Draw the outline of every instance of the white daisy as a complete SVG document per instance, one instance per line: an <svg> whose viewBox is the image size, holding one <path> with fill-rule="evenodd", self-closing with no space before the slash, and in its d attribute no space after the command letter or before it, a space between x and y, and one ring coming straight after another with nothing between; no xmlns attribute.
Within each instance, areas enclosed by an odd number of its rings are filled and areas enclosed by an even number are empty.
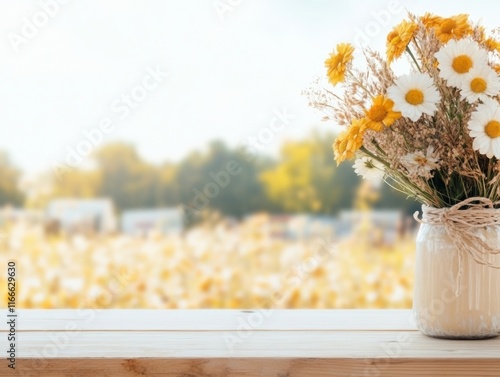
<svg viewBox="0 0 500 377"><path fill-rule="evenodd" d="M437 109L436 103L440 100L440 95L435 86L433 80L429 75L422 73L411 73L397 78L394 85L388 88L387 92L388 96L394 103L393 110L401 112L402 116L410 118L413 121L417 121L423 113L433 115Z"/></svg>
<svg viewBox="0 0 500 377"><path fill-rule="evenodd" d="M461 97L472 103L473 103L480 99L484 102L490 96L494 96L500 93L500 78L493 69L486 65L487 66L472 68L465 76L461 88Z"/></svg>
<svg viewBox="0 0 500 377"><path fill-rule="evenodd" d="M434 177L431 171L439 167L439 160L438 156L434 153L434 147L429 146L426 152L418 151L406 155L402 158L401 162L403 166L407 169L410 175L414 176L418 176L427 179Z"/></svg>
<svg viewBox="0 0 500 377"><path fill-rule="evenodd" d="M490 158L494 156L500 159L500 105L495 101L489 99L484 103L478 105L476 109L472 114L468 123L469 135L474 138L473 143L473 149Z"/></svg>
<svg viewBox="0 0 500 377"><path fill-rule="evenodd" d="M353 167L357 175L361 176L377 187L381 184L385 173L385 169L383 164L376 160L368 156L364 156L359 158L355 160Z"/></svg>
<svg viewBox="0 0 500 377"><path fill-rule="evenodd" d="M435 56L439 64L439 76L447 81L450 86L461 87L465 75L473 68L479 68L487 65L488 59L487 50L481 49L477 42L467 39L463 39L457 40L451 39L446 45L442 46Z"/></svg>

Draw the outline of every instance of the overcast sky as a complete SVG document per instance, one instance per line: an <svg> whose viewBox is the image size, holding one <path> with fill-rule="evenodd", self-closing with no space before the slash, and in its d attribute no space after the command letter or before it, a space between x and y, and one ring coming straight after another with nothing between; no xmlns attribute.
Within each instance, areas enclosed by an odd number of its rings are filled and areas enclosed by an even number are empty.
<svg viewBox="0 0 500 377"><path fill-rule="evenodd" d="M395 0L365 2L322 0L249 0L207 0L59 0L57 9L53 4L57 0L0 0L0 65L0 150L6 150L17 165L29 173L50 169L54 162L64 163L70 147L74 149L84 140L83 130L97 129L103 121L106 129L102 142L120 140L134 143L144 157L153 162L179 159L189 151L203 146L211 139L220 138L232 145L244 145L248 137L255 136L271 123L277 109L295 117L262 150L271 154L283 140L304 135L314 127L333 129L334 125L318 122L320 114L308 107L300 92L317 74L324 74L323 62L337 42L363 40L383 51L385 36L392 26L404 18L407 10L419 14L429 11L444 15L467 13L487 26L499 26L500 4L457 0L452 2Z"/></svg>

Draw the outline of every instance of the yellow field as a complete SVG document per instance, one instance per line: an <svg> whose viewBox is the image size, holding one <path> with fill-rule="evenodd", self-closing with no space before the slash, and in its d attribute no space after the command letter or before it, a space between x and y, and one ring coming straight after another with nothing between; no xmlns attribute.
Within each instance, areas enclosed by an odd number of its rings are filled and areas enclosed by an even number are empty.
<svg viewBox="0 0 500 377"><path fill-rule="evenodd" d="M341 240L324 240L292 241L272 238L256 226L248 224L237 226L200 227L190 231L184 236L137 238L122 236L85 238L81 236L46 238L40 229L17 226L5 230L1 253L1 275L0 290L3 308L7 306L7 291L6 270L8 258L16 260L18 271L17 308L251 308L264 307L289 308L411 308L413 277L414 244L412 235L397 240L391 245L373 241L373 231L368 228L358 231L349 238Z"/></svg>

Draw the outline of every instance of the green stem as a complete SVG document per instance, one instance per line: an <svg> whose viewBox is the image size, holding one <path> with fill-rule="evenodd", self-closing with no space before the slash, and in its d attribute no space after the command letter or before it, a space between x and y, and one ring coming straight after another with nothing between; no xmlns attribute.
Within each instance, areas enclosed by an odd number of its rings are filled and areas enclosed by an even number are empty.
<svg viewBox="0 0 500 377"><path fill-rule="evenodd" d="M398 179L405 183L398 182L394 177L390 177L399 184L408 189L412 194L418 198L418 195L414 194L415 190L420 193L421 197L432 203L434 198L417 186L412 183L407 177L402 174L398 174ZM379 162L383 165L390 170L394 171L387 162L382 160L363 146L360 149L360 151Z"/></svg>
<svg viewBox="0 0 500 377"><path fill-rule="evenodd" d="M423 72L422 71L414 55L408 46L406 48L406 52L408 52L416 66L419 71L419 72Z"/></svg>

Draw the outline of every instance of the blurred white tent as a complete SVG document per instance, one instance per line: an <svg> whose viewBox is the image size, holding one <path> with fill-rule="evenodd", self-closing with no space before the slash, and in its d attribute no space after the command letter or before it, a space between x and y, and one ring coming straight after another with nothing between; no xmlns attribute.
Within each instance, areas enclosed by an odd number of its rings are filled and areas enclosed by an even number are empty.
<svg viewBox="0 0 500 377"><path fill-rule="evenodd" d="M46 212L46 219L50 221L56 221L62 230L72 233L82 231L91 231L99 233L108 233L116 231L117 225L113 202L110 199L104 198L98 199L57 199L50 202L47 207Z"/></svg>
<svg viewBox="0 0 500 377"><path fill-rule="evenodd" d="M184 229L183 220L183 213L181 208L168 208L166 209L140 209L124 211L121 218L121 232L131 235L146 235L152 232L156 232L162 234L179 234Z"/></svg>

